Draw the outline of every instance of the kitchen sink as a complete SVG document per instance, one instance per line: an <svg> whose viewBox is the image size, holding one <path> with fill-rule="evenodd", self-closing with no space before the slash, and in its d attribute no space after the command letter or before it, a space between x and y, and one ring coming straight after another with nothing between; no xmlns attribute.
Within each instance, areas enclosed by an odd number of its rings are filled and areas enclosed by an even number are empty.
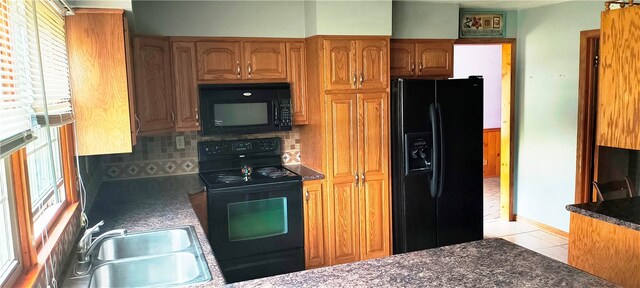
<svg viewBox="0 0 640 288"><path fill-rule="evenodd" d="M123 236L119 236L107 239L98 245L91 255L90 267L88 273L79 274L74 269L78 262L71 263L62 287L165 287L180 286L201 283L208 281L212 278L194 229L191 225L184 227L133 233ZM76 256L73 261L77 261Z"/></svg>
<svg viewBox="0 0 640 288"><path fill-rule="evenodd" d="M196 257L190 253L178 252L159 256L143 257L128 261L116 261L107 263L96 268L93 272L90 282L90 287L146 287L167 286L187 283L195 279L199 276L199 271Z"/></svg>
<svg viewBox="0 0 640 288"><path fill-rule="evenodd" d="M158 231L116 237L105 240L98 250L97 259L102 260L114 260L149 255L155 255L169 253L179 251L191 246L192 243L187 231L183 229L174 229L170 230Z"/></svg>

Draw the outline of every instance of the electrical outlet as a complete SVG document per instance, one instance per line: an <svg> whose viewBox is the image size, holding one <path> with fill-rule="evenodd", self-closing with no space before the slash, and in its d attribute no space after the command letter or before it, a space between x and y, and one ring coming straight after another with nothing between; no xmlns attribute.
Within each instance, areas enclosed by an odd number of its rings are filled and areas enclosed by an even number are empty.
<svg viewBox="0 0 640 288"><path fill-rule="evenodd" d="M184 136L176 136L176 149L185 149L185 143Z"/></svg>

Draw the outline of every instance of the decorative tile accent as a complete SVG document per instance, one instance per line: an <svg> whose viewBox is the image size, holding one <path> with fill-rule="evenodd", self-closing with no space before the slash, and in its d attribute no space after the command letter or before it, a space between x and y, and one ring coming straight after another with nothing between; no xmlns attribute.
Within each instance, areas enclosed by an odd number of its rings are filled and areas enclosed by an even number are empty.
<svg viewBox="0 0 640 288"><path fill-rule="evenodd" d="M165 170L169 173L173 172L175 170L176 166L176 165L171 162L168 163L168 164L164 166Z"/></svg>
<svg viewBox="0 0 640 288"><path fill-rule="evenodd" d="M194 167L193 162L192 164L190 160L186 160L182 166L186 171L191 171Z"/></svg>
<svg viewBox="0 0 640 288"><path fill-rule="evenodd" d="M127 170L128 171L130 175L135 176L139 170L139 168L138 168L134 165L130 166Z"/></svg>
<svg viewBox="0 0 640 288"><path fill-rule="evenodd" d="M168 134L145 137L140 137L138 143L130 154L120 154L106 155L101 157L103 169L108 172L103 174L103 180L108 180L128 178L140 178L193 173L198 173L197 154L197 142L204 141L246 139L278 137L282 138L282 164L301 164L300 139L298 128L294 127L292 131L272 133L237 135L228 135L204 137L195 132L179 132ZM185 149L175 149L175 136L183 136L185 140Z"/></svg>
<svg viewBox="0 0 640 288"><path fill-rule="evenodd" d="M157 171L157 167L152 163L148 165L145 170L151 175L152 175Z"/></svg>
<svg viewBox="0 0 640 288"><path fill-rule="evenodd" d="M117 167L112 167L108 170L109 176L110 174L113 178L114 177L119 174L120 171L119 170Z"/></svg>

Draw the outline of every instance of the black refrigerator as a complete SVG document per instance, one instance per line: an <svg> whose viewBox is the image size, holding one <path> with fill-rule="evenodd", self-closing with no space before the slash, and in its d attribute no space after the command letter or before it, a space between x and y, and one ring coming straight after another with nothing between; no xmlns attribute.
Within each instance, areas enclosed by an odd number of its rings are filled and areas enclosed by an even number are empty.
<svg viewBox="0 0 640 288"><path fill-rule="evenodd" d="M394 254L479 240L483 237L483 78L476 76L466 79L430 80L406 79L396 79L392 81L391 112L392 186Z"/></svg>

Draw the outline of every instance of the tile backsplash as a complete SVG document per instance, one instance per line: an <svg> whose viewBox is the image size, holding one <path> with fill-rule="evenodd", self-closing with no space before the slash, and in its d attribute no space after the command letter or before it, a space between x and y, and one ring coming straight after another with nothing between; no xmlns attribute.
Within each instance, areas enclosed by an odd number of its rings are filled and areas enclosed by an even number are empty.
<svg viewBox="0 0 640 288"><path fill-rule="evenodd" d="M272 133L236 135L226 135L202 137L196 132L178 132L159 135L139 137L132 153L126 154L115 154L102 156L102 161L103 180L113 180L127 178L141 178L196 173L198 172L197 153L197 143L200 141L245 139L279 137L282 139L282 164L300 164L300 141L298 129L294 127L291 131ZM185 148L180 150L176 148L176 136L184 136Z"/></svg>

